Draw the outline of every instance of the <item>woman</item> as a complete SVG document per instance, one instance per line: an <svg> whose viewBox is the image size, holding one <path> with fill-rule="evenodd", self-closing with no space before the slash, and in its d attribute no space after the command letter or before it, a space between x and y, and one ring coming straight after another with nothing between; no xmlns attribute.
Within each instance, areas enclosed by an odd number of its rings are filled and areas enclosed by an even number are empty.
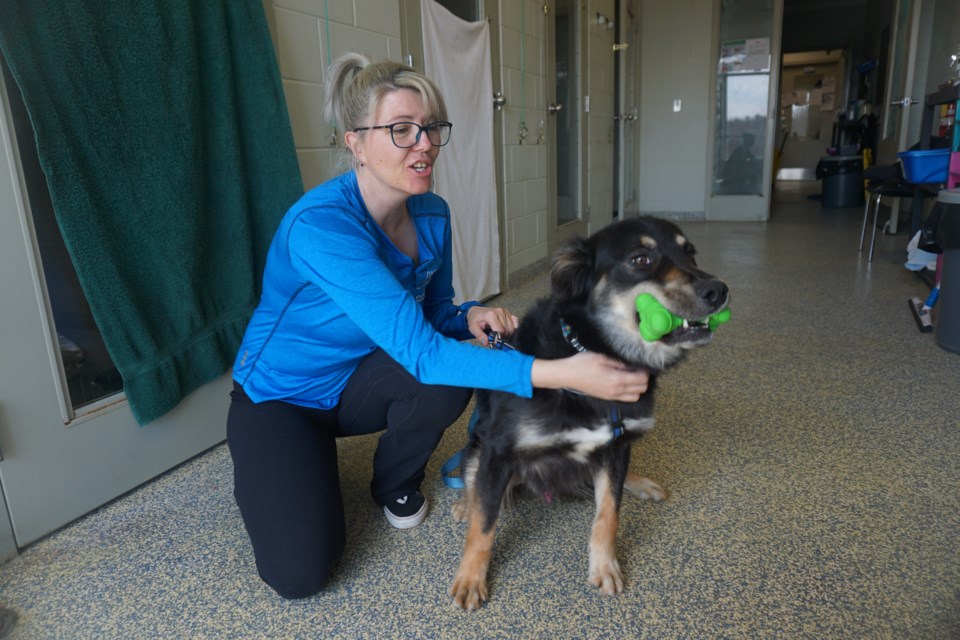
<svg viewBox="0 0 960 640"><path fill-rule="evenodd" d="M235 496L250 536L260 576L284 598L303 598L321 590L344 548L345 534L335 438L383 431L374 455L371 493L393 527L415 527L426 515L428 503L420 491L426 465L445 429L461 415L475 387L503 390L530 397L534 387L573 389L610 400L634 401L646 390L647 374L631 371L594 353L558 360L536 360L521 353L483 349L462 340L475 337L485 342L485 327L509 336L519 319L504 308L452 304L450 220L446 203L430 191L435 161L451 133L443 101L435 86L416 71L393 62L374 63L352 53L335 62L328 75L326 117L343 131L354 169L306 193L285 215L271 245L265 270L262 299L249 324L236 361L227 436L235 471Z"/></svg>

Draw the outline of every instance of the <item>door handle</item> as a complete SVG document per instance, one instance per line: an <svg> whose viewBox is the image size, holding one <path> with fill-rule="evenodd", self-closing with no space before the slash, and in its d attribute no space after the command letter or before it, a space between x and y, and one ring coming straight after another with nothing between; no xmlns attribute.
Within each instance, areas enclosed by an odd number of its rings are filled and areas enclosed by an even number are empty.
<svg viewBox="0 0 960 640"><path fill-rule="evenodd" d="M506 99L502 92L498 90L493 97L493 105L497 110L501 110L506 103Z"/></svg>
<svg viewBox="0 0 960 640"><path fill-rule="evenodd" d="M555 114L563 109L563 105L556 103L552 103L547 107L548 113L556 115Z"/></svg>
<svg viewBox="0 0 960 640"><path fill-rule="evenodd" d="M920 100L909 97L905 97L901 99L890 103L891 106L899 106L904 107L919 103Z"/></svg>

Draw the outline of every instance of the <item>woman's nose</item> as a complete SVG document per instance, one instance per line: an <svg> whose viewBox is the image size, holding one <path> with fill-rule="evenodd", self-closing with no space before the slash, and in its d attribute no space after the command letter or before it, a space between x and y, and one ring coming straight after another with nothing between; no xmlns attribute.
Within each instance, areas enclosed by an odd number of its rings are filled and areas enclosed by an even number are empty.
<svg viewBox="0 0 960 640"><path fill-rule="evenodd" d="M433 146L430 141L425 129L420 129L419 132L418 138L415 143L413 148L420 150L428 149Z"/></svg>

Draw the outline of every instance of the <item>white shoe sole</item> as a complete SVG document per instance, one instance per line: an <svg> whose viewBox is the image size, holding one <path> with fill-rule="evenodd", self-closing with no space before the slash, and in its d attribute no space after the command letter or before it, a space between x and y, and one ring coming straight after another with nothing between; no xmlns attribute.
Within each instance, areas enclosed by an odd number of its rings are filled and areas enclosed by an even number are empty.
<svg viewBox="0 0 960 640"><path fill-rule="evenodd" d="M426 516L428 501L425 499L423 504L417 512L409 516L401 517L394 515L385 505L383 508L384 513L389 523L394 527L398 529L407 529L415 527L424 521Z"/></svg>

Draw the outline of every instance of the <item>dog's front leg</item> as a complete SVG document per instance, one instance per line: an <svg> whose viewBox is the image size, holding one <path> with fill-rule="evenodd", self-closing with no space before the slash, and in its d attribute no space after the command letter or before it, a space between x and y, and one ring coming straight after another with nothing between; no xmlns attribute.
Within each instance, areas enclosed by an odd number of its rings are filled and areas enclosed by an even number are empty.
<svg viewBox="0 0 960 640"><path fill-rule="evenodd" d="M448 593L453 596L456 605L468 611L477 610L487 599L487 588L486 579L494 538L495 528L500 506L509 478L509 474L492 472L488 460L480 462L473 485L469 487L463 499L467 502L467 512L469 521L463 556L458 571Z"/></svg>
<svg viewBox="0 0 960 640"><path fill-rule="evenodd" d="M609 595L620 594L623 590L623 580L616 554L616 536L618 528L620 496L622 492L615 491L614 480L611 476L610 469L605 466L594 477L596 512L590 543L589 574L589 582L600 589L602 593Z"/></svg>

